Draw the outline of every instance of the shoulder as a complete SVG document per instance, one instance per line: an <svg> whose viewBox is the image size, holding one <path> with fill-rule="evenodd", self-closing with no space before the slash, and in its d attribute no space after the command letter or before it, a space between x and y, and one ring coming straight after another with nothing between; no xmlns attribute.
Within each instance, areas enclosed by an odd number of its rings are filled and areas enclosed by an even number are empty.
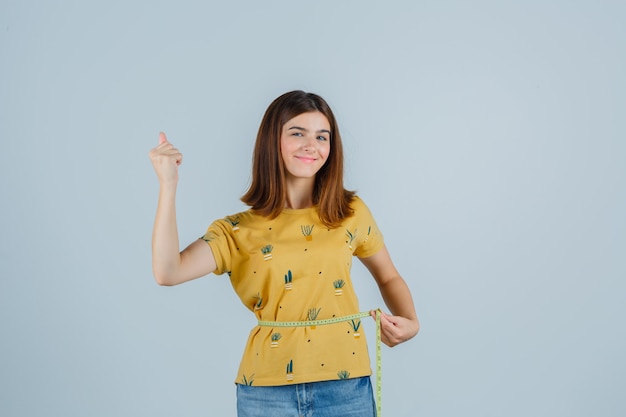
<svg viewBox="0 0 626 417"><path fill-rule="evenodd" d="M350 203L350 207L354 214L359 214L365 212L365 213L369 213L370 211L368 206L367 205L360 196L356 195L354 195L351 202Z"/></svg>
<svg viewBox="0 0 626 417"><path fill-rule="evenodd" d="M240 230L240 228L248 228L252 225L257 225L265 218L249 210L239 212L227 215L221 218L215 220L211 223L205 236L210 236L214 238L219 235L229 235Z"/></svg>
<svg viewBox="0 0 626 417"><path fill-rule="evenodd" d="M235 226L252 222L257 222L265 218L255 213L250 209L248 210L239 212L227 215L221 218L214 221L216 223L221 223L226 224L231 226Z"/></svg>

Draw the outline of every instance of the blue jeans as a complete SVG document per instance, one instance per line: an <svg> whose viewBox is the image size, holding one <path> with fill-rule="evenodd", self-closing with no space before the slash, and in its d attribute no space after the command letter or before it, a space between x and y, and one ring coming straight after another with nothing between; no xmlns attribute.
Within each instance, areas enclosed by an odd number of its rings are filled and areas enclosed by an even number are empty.
<svg viewBox="0 0 626 417"><path fill-rule="evenodd" d="M257 386L237 385L237 417L375 417L376 413L371 383L369 376L351 379L337 380L279 386Z"/></svg>

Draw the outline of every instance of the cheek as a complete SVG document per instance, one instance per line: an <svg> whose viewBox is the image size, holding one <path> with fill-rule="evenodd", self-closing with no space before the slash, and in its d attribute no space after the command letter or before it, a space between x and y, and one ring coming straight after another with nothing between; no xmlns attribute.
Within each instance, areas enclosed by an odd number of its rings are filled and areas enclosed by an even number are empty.
<svg viewBox="0 0 626 417"><path fill-rule="evenodd" d="M280 144L279 154L281 155L281 159L283 159L284 161L287 151L288 153L288 146L286 142L285 141L281 141Z"/></svg>
<svg viewBox="0 0 626 417"><path fill-rule="evenodd" d="M323 155L324 159L327 159L330 154L330 145L326 145L320 149L320 154Z"/></svg>
<svg viewBox="0 0 626 417"><path fill-rule="evenodd" d="M294 152L295 149L297 149L297 142L296 144L294 140L284 139L280 141L280 151L283 155Z"/></svg>

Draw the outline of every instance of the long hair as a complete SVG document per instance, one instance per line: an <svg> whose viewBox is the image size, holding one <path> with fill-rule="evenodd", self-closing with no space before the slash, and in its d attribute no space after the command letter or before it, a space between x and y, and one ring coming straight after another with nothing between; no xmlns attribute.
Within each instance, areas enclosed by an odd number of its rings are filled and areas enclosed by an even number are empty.
<svg viewBox="0 0 626 417"><path fill-rule="evenodd" d="M330 107L323 98L315 94L298 90L286 93L275 99L266 110L258 131L253 157L252 180L249 189L240 199L260 214L273 219L280 214L286 203L286 177L284 164L281 157L280 140L282 129L286 122L302 113L313 112L320 112L326 117L330 125L331 134L329 155L325 163L316 174L313 192L313 203L317 205L320 219L323 224L330 228L338 227L342 220L352 215L350 205L355 193L344 188L343 181L343 151L341 138L336 120Z"/></svg>

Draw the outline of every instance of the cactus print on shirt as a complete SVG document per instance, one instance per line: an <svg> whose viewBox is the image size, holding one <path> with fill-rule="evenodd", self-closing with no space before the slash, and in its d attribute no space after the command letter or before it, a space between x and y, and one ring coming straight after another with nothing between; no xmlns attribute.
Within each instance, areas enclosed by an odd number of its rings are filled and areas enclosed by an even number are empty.
<svg viewBox="0 0 626 417"><path fill-rule="evenodd" d="M297 210L285 209L276 219L268 219L249 210L213 222L202 238L210 245L217 264L216 274L228 274L234 289L241 301L258 319L272 321L291 321L320 320L354 314L360 311L350 272L354 256L365 257L373 255L384 247L383 238L368 208L360 198L355 197L351 205L354 215L344 221L340 228L330 229L320 223L316 207ZM294 327L255 327L249 335L236 380L239 384L267 386L350 378L371 375L371 369L366 340L360 320L320 326Z"/></svg>

